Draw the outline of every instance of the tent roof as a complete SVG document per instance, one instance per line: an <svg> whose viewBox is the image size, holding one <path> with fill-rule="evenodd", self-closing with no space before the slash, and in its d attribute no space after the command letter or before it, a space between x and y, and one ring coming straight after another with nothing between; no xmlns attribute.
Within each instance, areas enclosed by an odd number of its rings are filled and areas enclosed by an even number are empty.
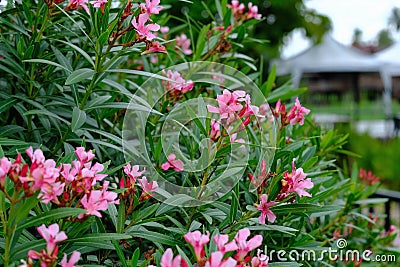
<svg viewBox="0 0 400 267"><path fill-rule="evenodd" d="M375 55L377 59L386 63L385 67L385 71L386 71L392 75L396 76L400 75L400 43L396 43L385 49L381 51L376 53Z"/></svg>
<svg viewBox="0 0 400 267"><path fill-rule="evenodd" d="M286 60L277 60L272 62L272 64L276 64L277 68L277 75L281 75L290 74L296 72L307 73L330 72L379 72L383 64L383 63L372 56L364 53L354 48L348 47L337 42L328 34L326 34L321 43L313 46L309 48L297 55Z"/></svg>

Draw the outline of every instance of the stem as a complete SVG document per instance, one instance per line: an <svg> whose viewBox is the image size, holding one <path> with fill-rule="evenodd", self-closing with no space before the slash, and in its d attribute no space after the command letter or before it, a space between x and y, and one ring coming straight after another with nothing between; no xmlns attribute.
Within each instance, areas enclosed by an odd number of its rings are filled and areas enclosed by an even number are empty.
<svg viewBox="0 0 400 267"><path fill-rule="evenodd" d="M3 258L4 266L8 267L10 262L10 256L12 240L16 229L16 226L14 220L8 220L9 225L8 226L5 222L3 225L5 236L5 250ZM19 198L18 197L18 193L21 191L16 191L15 187L14 189L14 193L11 199L10 200L10 208L9 215L12 215L15 211L15 207L16 203L21 199ZM3 217L2 215L2 219L3 221Z"/></svg>
<svg viewBox="0 0 400 267"><path fill-rule="evenodd" d="M208 181L210 177L208 174L208 173L210 169L211 165L209 165L206 170L203 174L203 178L200 186L201 188L201 190L197 196L197 199L200 199L202 194L204 193L205 187L208 182ZM217 144L215 148L216 152L221 148L222 142L222 138L225 129L222 129L221 135L219 139L218 140Z"/></svg>

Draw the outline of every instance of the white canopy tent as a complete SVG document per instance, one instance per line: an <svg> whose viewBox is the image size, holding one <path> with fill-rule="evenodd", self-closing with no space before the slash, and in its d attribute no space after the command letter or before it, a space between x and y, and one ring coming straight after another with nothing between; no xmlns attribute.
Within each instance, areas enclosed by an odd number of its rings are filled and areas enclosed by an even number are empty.
<svg viewBox="0 0 400 267"><path fill-rule="evenodd" d="M375 54L376 59L380 61L387 63L384 67L384 72L385 72L392 76L400 76L400 43L397 43Z"/></svg>
<svg viewBox="0 0 400 267"><path fill-rule="evenodd" d="M328 34L326 34L321 43L313 46L293 57L285 60L275 60L271 63L276 65L276 67L278 76L291 74L294 88L298 87L302 76L306 73L336 73L352 73L375 72L380 73L384 87L383 98L385 105L385 111L386 115L391 115L391 78L386 74L385 67L387 64L373 56L364 53L354 48L343 45L336 41Z"/></svg>

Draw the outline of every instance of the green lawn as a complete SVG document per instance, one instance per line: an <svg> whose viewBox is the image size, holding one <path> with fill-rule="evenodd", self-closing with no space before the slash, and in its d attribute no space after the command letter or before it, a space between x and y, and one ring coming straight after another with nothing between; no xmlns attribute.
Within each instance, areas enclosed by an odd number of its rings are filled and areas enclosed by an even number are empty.
<svg viewBox="0 0 400 267"><path fill-rule="evenodd" d="M345 115L352 119L357 119L357 113L359 120L371 120L386 119L383 102L381 100L373 101L362 100L357 107L356 103L350 100L345 100L341 102L336 102L324 105L309 104L305 104L307 108L311 109L314 114L330 114ZM400 115L400 104L396 101L392 101L392 114L396 114Z"/></svg>

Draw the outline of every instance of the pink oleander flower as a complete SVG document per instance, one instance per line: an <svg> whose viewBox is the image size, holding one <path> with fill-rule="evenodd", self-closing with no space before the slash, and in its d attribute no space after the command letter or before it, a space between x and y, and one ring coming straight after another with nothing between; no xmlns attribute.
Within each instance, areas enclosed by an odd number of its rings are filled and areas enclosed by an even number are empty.
<svg viewBox="0 0 400 267"><path fill-rule="evenodd" d="M174 259L172 249L170 248L168 248L164 253L161 259L161 267L187 267L188 265L184 259L179 255L177 255ZM149 266L150 267L153 265Z"/></svg>
<svg viewBox="0 0 400 267"><path fill-rule="evenodd" d="M176 155L174 154L170 154L167 158L167 162L163 164L162 164L161 168L164 170L168 170L168 169L172 168L176 171L179 172L184 170L184 166L182 162L182 161L176 159Z"/></svg>
<svg viewBox="0 0 400 267"><path fill-rule="evenodd" d="M192 90L194 86L194 82L190 80L184 80L183 76L178 72L176 71L174 72L170 70L166 71L168 72L163 71L162 73L168 78L174 81L174 82L167 81L163 81L162 83L165 88L165 91L171 96L175 97L179 97L183 94L187 92Z"/></svg>
<svg viewBox="0 0 400 267"><path fill-rule="evenodd" d="M292 192L296 192L299 196L300 197L305 196L310 197L313 196L304 189L312 189L314 184L313 184L310 178L306 179L306 174L304 173L302 168L295 169L294 160L292 163L292 172L290 173L289 174L287 170L284 174L284 178L280 181L282 182L282 187L281 192L285 198L288 194Z"/></svg>
<svg viewBox="0 0 400 267"><path fill-rule="evenodd" d="M42 198L41 202L47 204L50 202L59 203L58 198L58 196L62 195L64 191L65 184L60 182L55 182L57 183L46 183L42 185L40 195L39 193L38 198Z"/></svg>
<svg viewBox="0 0 400 267"><path fill-rule="evenodd" d="M253 257L251 261L251 266L254 267L268 267L269 257L267 255L261 254L261 250L258 250L257 255L258 256Z"/></svg>
<svg viewBox="0 0 400 267"><path fill-rule="evenodd" d="M102 217L101 213L98 211L103 211L107 210L108 206L108 203L112 203L119 204L119 200L117 200L118 194L114 192L108 191L107 192L109 182L105 181L103 185L103 189L101 191L99 190L92 190L89 194L85 194L81 201L80 201L82 205L86 210L86 215L93 215L98 217ZM80 218L80 219L84 217L84 214L81 214L77 217Z"/></svg>
<svg viewBox="0 0 400 267"><path fill-rule="evenodd" d="M379 182L380 180L380 178L374 175L371 171L367 171L361 168L360 167L359 174L359 179L360 179L364 182L369 185L373 185Z"/></svg>
<svg viewBox="0 0 400 267"><path fill-rule="evenodd" d="M304 115L310 113L310 110L302 106L301 106L300 102L298 98L296 98L295 104L290 110L287 115L287 117L292 125L294 125L298 123L301 125L305 124L304 123L304 119L305 119Z"/></svg>
<svg viewBox="0 0 400 267"><path fill-rule="evenodd" d="M255 116L259 117L263 117L264 116L259 113L259 107L255 106L256 105L251 105L251 99L249 95L246 95L245 98L245 105L238 115L238 116L242 118L247 118L249 121L249 118L248 117L252 115ZM246 123L243 124L247 125Z"/></svg>
<svg viewBox="0 0 400 267"><path fill-rule="evenodd" d="M162 45L158 42L152 42L151 46L146 51L142 53L142 55L152 53L167 53L165 46Z"/></svg>
<svg viewBox="0 0 400 267"><path fill-rule="evenodd" d="M246 14L246 19L248 20L253 18L257 20L260 20L262 16L261 14L258 14L258 6L253 6L252 2L250 2L248 3L248 7L249 11Z"/></svg>
<svg viewBox="0 0 400 267"><path fill-rule="evenodd" d="M127 165L123 167L125 174L128 175L130 182L130 184L135 184L138 177L141 177L146 170L145 168L141 171L139 171L139 165L134 165L132 166L128 163Z"/></svg>
<svg viewBox="0 0 400 267"><path fill-rule="evenodd" d="M261 185L267 177L267 172L266 163L265 159L262 159L261 166L261 173L258 177L257 180L255 180L253 175L249 173L248 175L251 183L252 183L257 187Z"/></svg>
<svg viewBox="0 0 400 267"><path fill-rule="evenodd" d="M106 4L107 4L108 0L95 0L90 2L95 8L99 8L103 11L101 12L104 13L104 9Z"/></svg>
<svg viewBox="0 0 400 267"><path fill-rule="evenodd" d="M237 0L232 0L231 4L227 4L227 7L232 9L232 12L235 18L240 19L244 11L245 7L245 5Z"/></svg>
<svg viewBox="0 0 400 267"><path fill-rule="evenodd" d="M211 119L210 124L210 138L215 141L219 138L221 134L220 127L220 123L217 121L213 119Z"/></svg>
<svg viewBox="0 0 400 267"><path fill-rule="evenodd" d="M238 140L237 135L237 133L233 133L231 134L230 135L230 144L238 143L245 144L245 140L243 138L239 138ZM244 146L240 146L240 148L244 148Z"/></svg>
<svg viewBox="0 0 400 267"><path fill-rule="evenodd" d="M252 238L248 241L247 240L247 239L250 235L250 231L247 227L243 229L239 230L234 239L235 239L236 242L238 246L238 250L236 256L235 254L235 259L240 262L244 261L248 253L261 245L263 239L261 235L257 235Z"/></svg>
<svg viewBox="0 0 400 267"><path fill-rule="evenodd" d="M158 64L158 56L156 55L152 55L150 58L150 62L153 64Z"/></svg>
<svg viewBox="0 0 400 267"><path fill-rule="evenodd" d="M160 1L161 0L148 0L144 1L147 3L143 4L142 2L141 6L142 12L144 12L150 15L153 14L159 14L159 12L164 8L160 6L159 7Z"/></svg>
<svg viewBox="0 0 400 267"><path fill-rule="evenodd" d="M191 44L190 38L189 40L186 35L182 33L180 36L176 36L176 45L182 49L183 53L187 55L190 55L194 52L189 48Z"/></svg>
<svg viewBox="0 0 400 267"><path fill-rule="evenodd" d="M56 244L67 239L67 237L64 231L59 232L59 225L56 223L51 225L47 228L43 223L40 227L37 228L38 233L44 238L47 244L46 246L47 254L52 255L56 247Z"/></svg>
<svg viewBox="0 0 400 267"><path fill-rule="evenodd" d="M70 0L66 8L66 10L74 10L78 8L79 7L83 8L87 13L87 14L91 13L89 11L88 5L87 7L88 0Z"/></svg>
<svg viewBox="0 0 400 267"><path fill-rule="evenodd" d="M30 186L33 191L36 191L40 189L46 184L50 184L55 183L59 176L60 168L57 168L54 160L50 159L46 160L44 156L43 157L43 153L39 148L33 151L32 146L25 151L31 159L32 164L31 165L28 172L26 172L18 177L21 183L28 183L33 182Z"/></svg>
<svg viewBox="0 0 400 267"><path fill-rule="evenodd" d="M164 34L168 33L170 29L168 26L162 26L164 27L160 27L160 32Z"/></svg>
<svg viewBox="0 0 400 267"><path fill-rule="evenodd" d="M36 149L34 152L32 147L29 147L26 151L27 154L30 158L32 163L35 167L39 165L44 164L45 160L45 158L42 151L40 149Z"/></svg>
<svg viewBox="0 0 400 267"><path fill-rule="evenodd" d="M197 260L201 260L205 255L204 245L205 245L210 242L209 233L208 231L207 234L203 235L199 230L192 232L188 232L188 233L184 235L185 240L190 244L191 244L194 250L196 257Z"/></svg>
<svg viewBox="0 0 400 267"><path fill-rule="evenodd" d="M144 192L148 194L157 190L158 189L158 185L156 181L154 181L148 182L147 178L145 177L141 178L143 179L139 179L139 182L141 186L142 187Z"/></svg>
<svg viewBox="0 0 400 267"><path fill-rule="evenodd" d="M147 13L142 13L144 14L139 14L138 19L136 17L132 20L132 24L136 30L138 35L142 38L146 38L149 42L150 41L155 38L156 38L156 35L151 32L158 31L161 27L157 24L151 24L145 25L145 23L147 23L149 19L149 14Z"/></svg>
<svg viewBox="0 0 400 267"><path fill-rule="evenodd" d="M260 196L260 203L257 209L260 211L261 211L261 216L259 217L259 221L261 224L265 224L266 217L267 219L268 217L268 221L272 223L275 221L276 217L276 216L269 208L278 203L272 201L268 202L268 195L264 194Z"/></svg>
<svg viewBox="0 0 400 267"><path fill-rule="evenodd" d="M227 235L219 234L215 236L214 237L213 239L217 246L219 252L220 252L223 254L228 253L226 252L234 251L238 249L238 247L236 244L235 240L230 241L232 242L228 242L229 240L229 236Z"/></svg>
<svg viewBox="0 0 400 267"><path fill-rule="evenodd" d="M4 185L6 175L7 175L10 169L12 164L11 163L6 157L4 157L0 159L0 186Z"/></svg>
<svg viewBox="0 0 400 267"><path fill-rule="evenodd" d="M86 163L92 160L95 156L92 151L92 150L85 151L85 148L83 147L77 147L75 151L75 155L76 155L78 159L81 163L82 164Z"/></svg>
<svg viewBox="0 0 400 267"><path fill-rule="evenodd" d="M118 194L114 192L108 190L109 181L105 181L103 184L102 189L102 194L101 196L103 200L107 202L107 204L110 203L119 204Z"/></svg>
<svg viewBox="0 0 400 267"><path fill-rule="evenodd" d="M217 97L218 107L215 107L211 105L207 105L208 112L220 114L220 118L223 119L227 119L230 121L234 121L236 118L236 112L237 112L242 110L243 106L240 102L246 101L245 100L246 93L243 91L238 90L231 93L229 90L225 89L222 95L218 95Z"/></svg>
<svg viewBox="0 0 400 267"><path fill-rule="evenodd" d="M224 254L219 251L217 251L212 253L211 254L209 260L206 262L205 267L236 267L237 261L230 257L223 259Z"/></svg>
<svg viewBox="0 0 400 267"><path fill-rule="evenodd" d="M105 211L108 207L107 201L103 201L102 196L102 192L98 190L94 190L90 192L89 196L89 198L87 194L81 199L81 203L84 208L85 208L87 212L85 213L88 215L93 215L98 217L102 217L101 213L99 212L100 210ZM84 218L83 214L79 214L78 218Z"/></svg>
<svg viewBox="0 0 400 267"><path fill-rule="evenodd" d="M62 260L61 261L61 267L78 267L74 265L79 261L81 253L77 251L73 251L71 256L68 262L67 259L67 254L64 253L64 256Z"/></svg>

